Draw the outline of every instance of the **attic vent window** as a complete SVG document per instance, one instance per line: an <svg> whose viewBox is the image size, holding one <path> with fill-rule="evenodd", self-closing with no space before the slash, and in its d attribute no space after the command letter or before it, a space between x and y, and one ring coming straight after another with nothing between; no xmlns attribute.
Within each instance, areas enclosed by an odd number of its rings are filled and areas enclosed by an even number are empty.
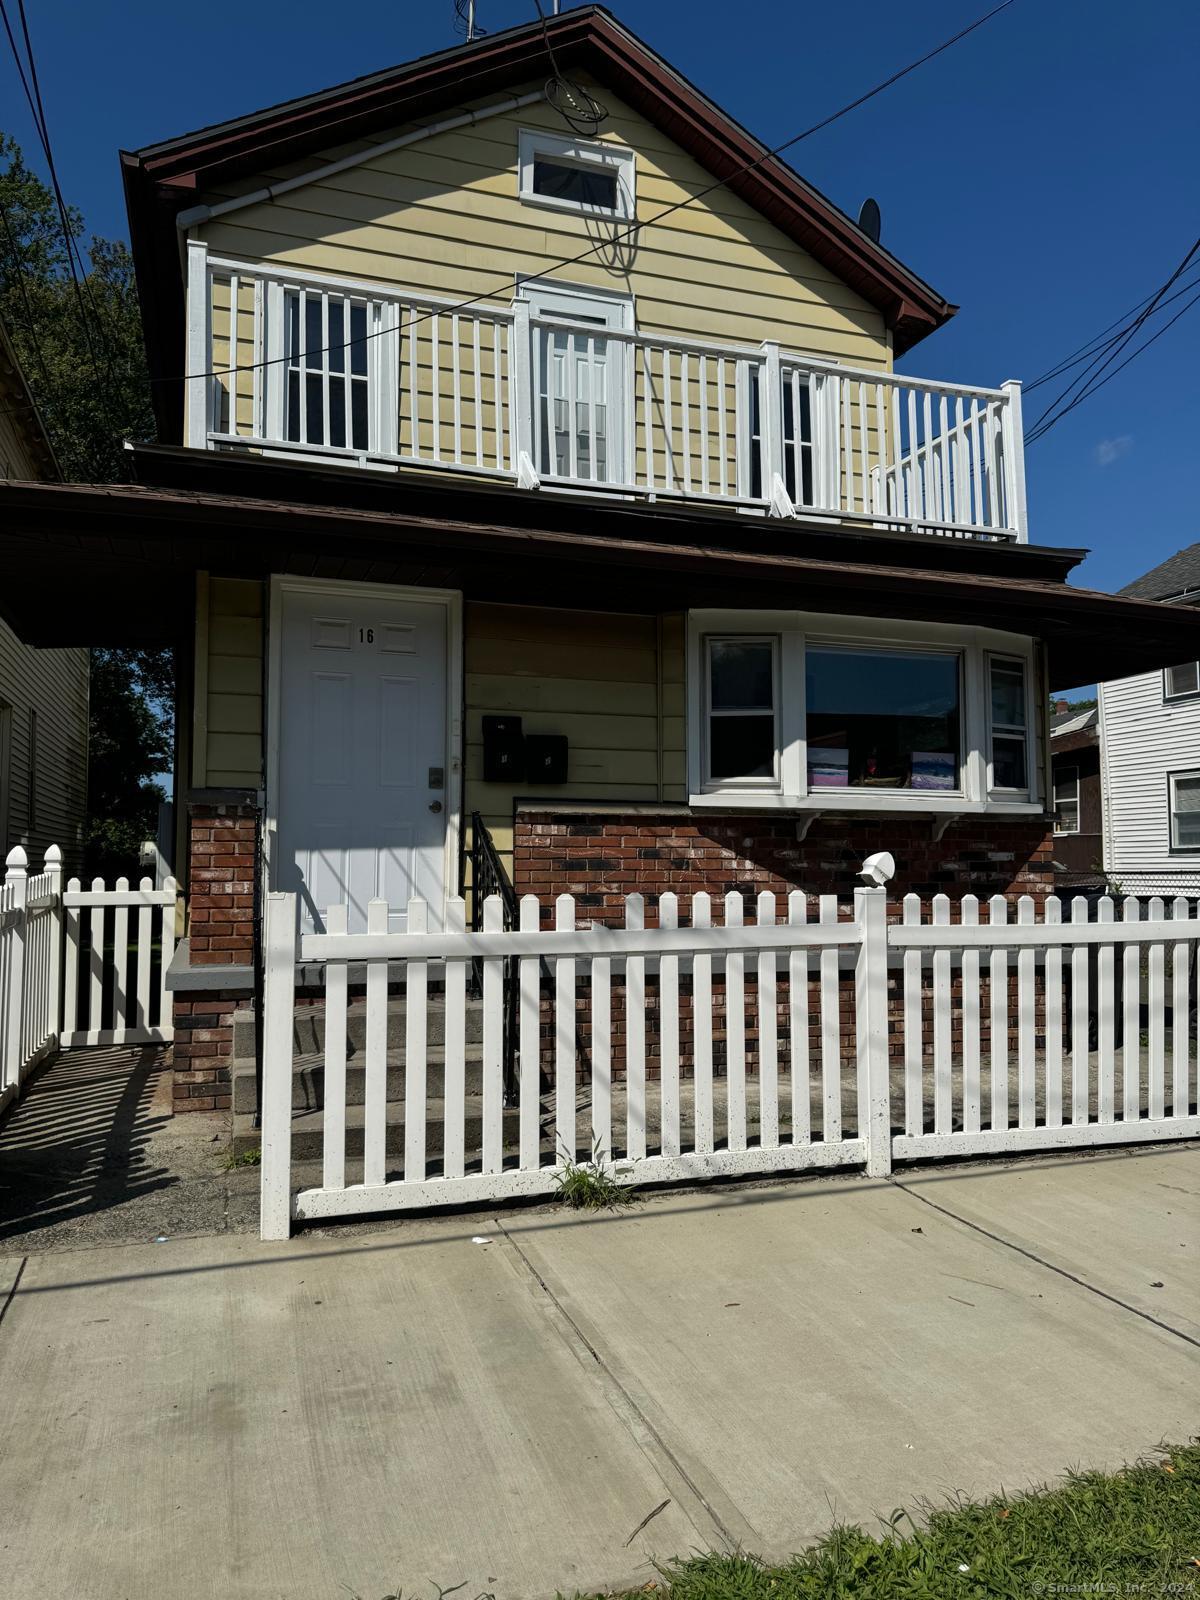
<svg viewBox="0 0 1200 1600"><path fill-rule="evenodd" d="M533 191L537 196L567 201L576 205L613 211L617 210L617 180L614 172L536 159L533 165Z"/></svg>
<svg viewBox="0 0 1200 1600"><path fill-rule="evenodd" d="M634 152L605 142L580 140L534 130L521 130L519 137L519 196L523 202L628 221L634 220Z"/></svg>

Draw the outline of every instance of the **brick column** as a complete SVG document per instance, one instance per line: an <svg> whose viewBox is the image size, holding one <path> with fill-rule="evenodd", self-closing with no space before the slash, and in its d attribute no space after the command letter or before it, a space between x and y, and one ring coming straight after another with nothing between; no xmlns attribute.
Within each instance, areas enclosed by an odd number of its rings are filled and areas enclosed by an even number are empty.
<svg viewBox="0 0 1200 1600"><path fill-rule="evenodd" d="M247 795L211 793L189 801L187 939L173 973L174 1069L173 1108L175 1112L225 1110L231 1107L230 1063L234 1012L248 1004L254 991L254 883L257 861L258 810Z"/></svg>
<svg viewBox="0 0 1200 1600"><path fill-rule="evenodd" d="M210 803L193 802L190 807L188 895L188 931L191 965L241 965L253 963L254 876L256 867L257 807L245 802Z"/></svg>

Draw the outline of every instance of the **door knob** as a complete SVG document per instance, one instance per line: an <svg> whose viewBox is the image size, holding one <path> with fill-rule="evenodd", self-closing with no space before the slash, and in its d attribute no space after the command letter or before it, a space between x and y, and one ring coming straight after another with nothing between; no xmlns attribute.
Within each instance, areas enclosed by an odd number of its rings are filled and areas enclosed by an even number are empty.
<svg viewBox="0 0 1200 1600"><path fill-rule="evenodd" d="M433 800L429 806L429 810L434 813L440 813L443 808L442 802L439 800Z"/></svg>

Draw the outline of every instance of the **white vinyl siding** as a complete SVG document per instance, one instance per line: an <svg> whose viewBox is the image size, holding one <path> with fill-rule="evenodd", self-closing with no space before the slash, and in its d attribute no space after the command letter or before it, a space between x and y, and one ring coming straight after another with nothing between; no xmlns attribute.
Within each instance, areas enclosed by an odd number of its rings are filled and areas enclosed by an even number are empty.
<svg viewBox="0 0 1200 1600"><path fill-rule="evenodd" d="M1200 771L1200 697L1164 701L1164 676L1159 670L1102 685L1099 690L1104 812L1104 868L1126 892L1166 892L1173 886L1186 890L1200 886L1200 852L1171 850L1169 775ZM1162 884L1148 880L1170 880Z"/></svg>

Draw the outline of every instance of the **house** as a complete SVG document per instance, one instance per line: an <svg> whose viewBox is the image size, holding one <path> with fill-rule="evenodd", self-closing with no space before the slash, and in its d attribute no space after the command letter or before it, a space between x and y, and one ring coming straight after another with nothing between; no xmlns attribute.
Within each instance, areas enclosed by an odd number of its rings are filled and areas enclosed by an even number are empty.
<svg viewBox="0 0 1200 1600"><path fill-rule="evenodd" d="M1152 670L1200 655L1195 613L1067 586L1084 551L1038 545L1026 520L1020 385L967 386L895 371L956 309L601 7L588 5L122 156L160 441L131 447L128 485L8 485L0 519L0 557L32 585L55 573L56 605L23 619L28 636L48 643L95 616L126 642L176 642L183 663L176 786L189 927L174 964L177 1108L229 1104L229 1058L258 974L261 889L296 888L308 928L336 901L362 930L371 896L385 897L396 930L418 896L438 924L448 894L480 887L540 897L545 918L565 890L598 922L615 919L627 893L675 891L843 890L869 850L894 852L897 892L1043 893L1054 884L1048 683Z"/></svg>
<svg viewBox="0 0 1200 1600"><path fill-rule="evenodd" d="M1098 709L1095 704L1083 706L1057 702L1050 720L1051 775L1054 818L1054 858L1059 892L1104 887L1102 867L1102 790L1100 772Z"/></svg>
<svg viewBox="0 0 1200 1600"><path fill-rule="evenodd" d="M1200 895L1200 664L1187 660L1131 675L1110 671L1099 687L1099 721L1104 809L1104 868L1116 891L1130 895ZM1122 596L1194 609L1200 601L1200 544L1193 543L1122 589Z"/></svg>
<svg viewBox="0 0 1200 1600"><path fill-rule="evenodd" d="M79 870L87 792L89 653L79 647L40 649L22 641L23 623L29 613L53 602L53 578L46 589L11 588L0 625L0 860L19 844L38 865L52 843L62 848L67 870ZM61 473L6 328L0 322L0 480L58 481Z"/></svg>

